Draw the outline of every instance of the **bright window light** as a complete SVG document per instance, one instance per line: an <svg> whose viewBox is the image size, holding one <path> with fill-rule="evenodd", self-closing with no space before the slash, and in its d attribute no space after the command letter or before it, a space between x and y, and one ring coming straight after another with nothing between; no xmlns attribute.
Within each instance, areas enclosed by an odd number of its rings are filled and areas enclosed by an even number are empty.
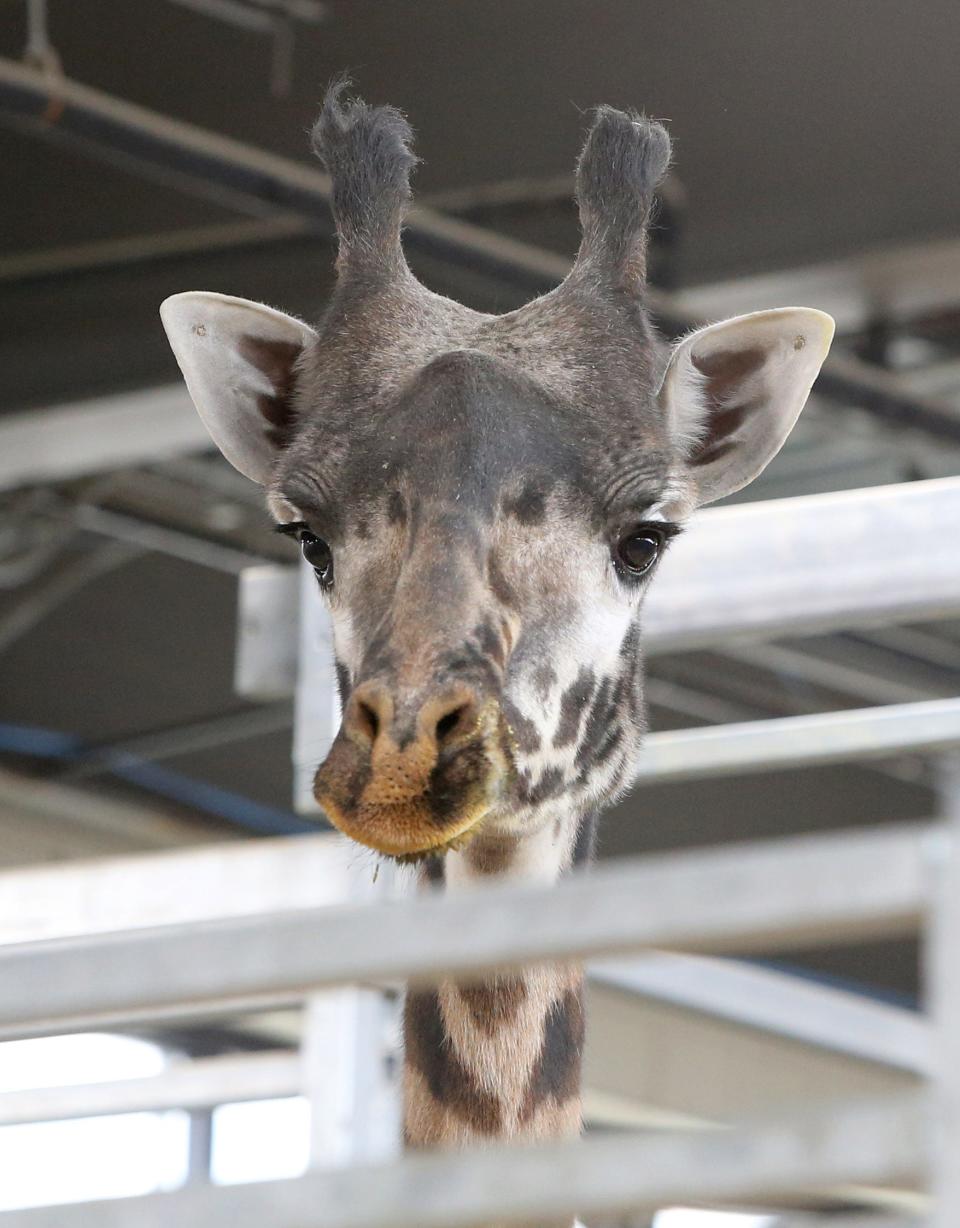
<svg viewBox="0 0 960 1228"><path fill-rule="evenodd" d="M775 1228L776 1217L735 1212L727 1212L677 1207L661 1210L655 1215L652 1228Z"/></svg>
<svg viewBox="0 0 960 1228"><path fill-rule="evenodd" d="M135 1038L94 1033L7 1042L0 1044L0 1091L8 1091L149 1076L159 1074L166 1064L163 1052L158 1046Z"/></svg>
<svg viewBox="0 0 960 1228"><path fill-rule="evenodd" d="M219 1185L297 1177L307 1170L309 1155L310 1112L308 1100L298 1097L225 1105L214 1110L211 1179Z"/></svg>
<svg viewBox="0 0 960 1228"><path fill-rule="evenodd" d="M182 1112L163 1112L98 1117L0 1128L0 1209L9 1210L32 1206L136 1195L177 1187L185 1178L188 1150L188 1117ZM151 1076L161 1072L166 1061L159 1046L131 1038L98 1033L0 1043L0 1092Z"/></svg>

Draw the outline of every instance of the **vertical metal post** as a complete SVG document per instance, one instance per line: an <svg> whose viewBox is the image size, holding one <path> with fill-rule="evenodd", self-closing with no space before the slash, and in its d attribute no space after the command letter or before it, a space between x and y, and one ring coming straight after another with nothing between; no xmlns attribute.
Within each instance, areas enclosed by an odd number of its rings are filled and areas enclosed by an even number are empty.
<svg viewBox="0 0 960 1228"><path fill-rule="evenodd" d="M294 806L299 813L319 813L313 797L312 784L316 769L327 753L340 725L340 707L335 678L331 621L319 594L313 570L305 562L301 565L300 584L300 623L293 748L294 776Z"/></svg>
<svg viewBox="0 0 960 1228"><path fill-rule="evenodd" d="M333 1167L346 1164L389 1160L399 1152L400 1136L399 1043L399 995L378 988L352 987L317 994L308 1000L304 1012L302 1050L304 1092L311 1105L310 1167ZM354 883L350 898L382 897L395 891L395 877L386 866L374 883L369 872L364 878L356 869L348 871Z"/></svg>
<svg viewBox="0 0 960 1228"><path fill-rule="evenodd" d="M209 1184L211 1168L213 1125L213 1108L193 1109L189 1115L188 1152L188 1164L185 1184L192 1185L200 1185Z"/></svg>
<svg viewBox="0 0 960 1228"><path fill-rule="evenodd" d="M944 819L936 848L932 904L927 938L926 969L935 1048L933 1097L934 1107L931 1179L933 1199L930 1228L956 1228L960 1223L960 754L952 753L941 762L941 803Z"/></svg>

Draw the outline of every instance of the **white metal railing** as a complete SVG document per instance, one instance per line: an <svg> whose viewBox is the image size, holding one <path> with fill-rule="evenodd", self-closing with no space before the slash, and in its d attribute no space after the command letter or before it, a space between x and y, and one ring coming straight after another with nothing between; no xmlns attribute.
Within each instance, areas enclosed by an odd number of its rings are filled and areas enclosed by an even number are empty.
<svg viewBox="0 0 960 1228"><path fill-rule="evenodd" d="M869 1186L891 1178L917 1178L925 1167L924 1140L930 1127L928 1111L919 1099L904 1099L846 1107L825 1115L753 1123L732 1130L661 1137L617 1136L535 1148L484 1150L468 1155L410 1157L391 1165L313 1173L300 1179L222 1188L202 1187L140 1198L73 1207L42 1208L0 1216L4 1228L262 1228L306 1228L318 1224L349 1228L463 1228L489 1223L527 1225L579 1209L585 1217L638 1207L655 1207L683 1201L761 1199L769 1201L852 1182Z"/></svg>
<svg viewBox="0 0 960 1228"><path fill-rule="evenodd" d="M420 899L363 906L331 906L9 946L0 950L0 1017L9 1036L179 1014L206 1015L238 1004L312 999L318 990L350 980L469 974L549 957L607 954L652 944L692 950L771 950L816 940L839 941L866 934L902 933L936 913L935 933L941 932L955 903L941 885L955 858L957 819L941 823L771 842L613 864L547 889L497 887L466 897ZM774 1199L843 1185L926 1179L929 1142L952 1125L940 1113L948 1082L940 1078L941 1098L898 1094L875 1103L836 1106L813 1116L759 1120L704 1135L588 1139L580 1144L464 1156L409 1158L379 1167L313 1171L302 1179L229 1189L196 1189L95 1205L6 1213L0 1224L18 1228L150 1228L152 1224L292 1228L321 1222L342 1228L470 1225L492 1216L507 1224L574 1210L594 1214L685 1199ZM259 1067L234 1060L198 1062L192 1074L170 1074L151 1090L148 1080L100 1091L104 1112L114 1094L116 1107L207 1103L252 1091L273 1062L262 1090L295 1087L304 1067L271 1054ZM941 1029L954 1017L949 969L933 963L944 983L937 994ZM67 1107L63 1095L84 1112L96 1091L62 1091L42 1116ZM6 1098L7 1121L15 1116L16 1102Z"/></svg>
<svg viewBox="0 0 960 1228"><path fill-rule="evenodd" d="M929 849L938 847L934 830L917 825L818 837L804 837L607 863L548 888L499 885L467 895L304 910L273 916L242 916L0 949L0 1036L62 1031L138 1020L298 1002L311 992L351 983L467 976L541 960L621 954L647 946L700 951L766 951L915 929L924 907Z"/></svg>
<svg viewBox="0 0 960 1228"><path fill-rule="evenodd" d="M487 1222L517 1224L578 1211L586 1217L679 1201L795 1200L840 1188L899 1182L931 1192L929 1228L960 1226L960 807L960 783L953 766L960 747L960 699L652 735L644 752L640 780L673 779L911 752L942 758L943 812L936 821L666 855L606 865L547 889L501 885L463 897L358 903L359 880L330 839L296 841L298 868L287 876L294 842L119 860L83 872L35 870L0 876L0 1016L0 1036L13 1037L292 1004L305 1004L302 1052L199 1060L143 1080L0 1096L0 1123L170 1106L203 1108L237 1099L303 1092L312 1103L312 1170L301 1179L233 1188L194 1187L146 1198L0 1214L0 1228L218 1228L311 1228L453 1228ZM659 1136L604 1137L548 1147L356 1164L391 1149L339 1150L324 1101L338 1072L326 1044L342 986L468 975L540 960L620 955L652 946L687 952L740 953L919 931L924 938L931 1006L928 1019L883 1018L888 1039L858 1046L854 1033L870 1021L848 1010L837 1050L898 1067L924 1087L864 1102L842 1099L817 1112L752 1118L719 1130ZM960 479L709 512L670 555L646 613L655 648L691 647L737 637L940 615L960 609L960 573L945 526L960 513ZM304 650L327 634L311 602L301 631L299 743L305 753L334 721L329 677ZM638 965L636 990L737 1019L731 998L747 989L720 975L704 979L693 996L677 965ZM369 1053L383 1042L375 992L351 998L349 1036L364 1034ZM366 1104L365 1129L393 1130L381 1087L349 1090ZM896 585L890 584L888 544L893 533L911 543ZM758 1007L745 1022L759 1028L783 1027L782 1015ZM253 653L244 677L267 677ZM906 1219L888 1219L869 1228L906 1228Z"/></svg>

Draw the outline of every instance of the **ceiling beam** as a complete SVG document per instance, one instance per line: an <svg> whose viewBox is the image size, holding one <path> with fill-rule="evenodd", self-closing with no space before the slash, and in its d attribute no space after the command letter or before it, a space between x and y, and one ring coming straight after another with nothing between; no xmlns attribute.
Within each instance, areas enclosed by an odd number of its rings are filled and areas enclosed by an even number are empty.
<svg viewBox="0 0 960 1228"><path fill-rule="evenodd" d="M63 77L46 74L8 59L0 59L0 113L48 139L69 138L95 153L121 157L134 166L173 173L178 185L207 195L214 187L222 200L242 212L262 217L285 211L303 215L323 234L332 234L330 177L323 171L146 109ZM411 207L405 219L406 246L449 263L491 276L525 293L536 294L553 288L569 273L569 259L451 217L424 205ZM960 441L960 415L951 404L916 395L893 374L848 355L834 353L823 367L818 390L846 404L863 408L898 425L911 426ZM670 334L681 334L701 321L677 298L651 289L646 296L662 327Z"/></svg>

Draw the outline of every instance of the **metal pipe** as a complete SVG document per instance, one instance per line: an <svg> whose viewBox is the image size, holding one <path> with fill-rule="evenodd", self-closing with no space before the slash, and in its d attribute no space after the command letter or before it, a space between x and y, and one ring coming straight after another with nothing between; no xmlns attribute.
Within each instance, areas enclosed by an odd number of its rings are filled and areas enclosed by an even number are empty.
<svg viewBox="0 0 960 1228"><path fill-rule="evenodd" d="M892 1179L920 1180L930 1119L927 1103L919 1096L903 1095L795 1114L753 1119L730 1130L686 1131L658 1137L645 1133L615 1133L573 1142L523 1147L492 1146L459 1153L412 1155L396 1163L311 1173L298 1179L219 1187L203 1186L141 1197L0 1213L0 1228L199 1228L298 1228L321 1223L339 1228L461 1228L494 1222L515 1226L559 1220L576 1211L591 1219L637 1207L650 1209L685 1202L712 1205L752 1201L770 1206L805 1195L826 1198L839 1187L880 1185Z"/></svg>
<svg viewBox="0 0 960 1228"><path fill-rule="evenodd" d="M319 233L331 234L331 179L320 170L151 111L59 76L46 75L7 59L0 59L0 111L35 122L34 130L49 138L58 133L74 136L94 148L121 153L155 169L176 170L182 184L192 184L206 195L212 182L227 188L236 208L262 217L265 206L294 211L311 220ZM414 250L492 277L523 292L537 294L555 287L570 271L568 258L501 236L419 204L408 212L405 228L406 244ZM910 426L953 439L960 439L960 416L951 405L911 393L896 376L846 355L834 354L824 366L818 386L821 392L846 404L862 408L899 426ZM664 331L676 336L701 323L673 297L650 288L646 298Z"/></svg>
<svg viewBox="0 0 960 1228"><path fill-rule="evenodd" d="M843 762L854 762L908 753L930 753L960 746L960 697L839 712L829 712L651 734L645 740L634 782L690 779Z"/></svg>
<svg viewBox="0 0 960 1228"><path fill-rule="evenodd" d="M264 204L294 211L311 219L320 233L333 233L330 213L331 187L329 176L318 168L279 156L116 98L66 78L51 78L7 59L0 59L0 109L19 118L40 122L35 130L49 137L58 133L75 136L98 147L132 156L154 167L175 168L181 176L205 186L212 181L229 188L239 207L261 216ZM405 230L408 245L413 249L492 275L529 292L540 292L556 285L569 271L569 261L561 256L541 251L444 216L422 205L409 210Z"/></svg>
<svg viewBox="0 0 960 1228"><path fill-rule="evenodd" d="M751 953L914 932L926 905L930 829L915 824L837 836L799 837L603 864L548 888L503 885L467 894L234 918L0 949L0 1035L9 1036L101 1027L146 1018L172 1017L302 1000L315 990L350 983L435 982L447 976L470 976L547 960L607 956L655 946L690 951Z"/></svg>
<svg viewBox="0 0 960 1228"><path fill-rule="evenodd" d="M118 764L126 763L130 758L154 762L179 755L257 738L290 728L293 717L292 708L288 701L236 712L227 713L158 730L149 731L101 745L93 745L86 748L57 777L67 783L108 773Z"/></svg>
<svg viewBox="0 0 960 1228"><path fill-rule="evenodd" d="M236 1101L252 1101L297 1095L301 1088L301 1064L297 1055L283 1051L269 1051L251 1055L231 1055L173 1063L157 1075L98 1083L23 1089L0 1093L0 1126L106 1115L180 1109L201 1110Z"/></svg>

